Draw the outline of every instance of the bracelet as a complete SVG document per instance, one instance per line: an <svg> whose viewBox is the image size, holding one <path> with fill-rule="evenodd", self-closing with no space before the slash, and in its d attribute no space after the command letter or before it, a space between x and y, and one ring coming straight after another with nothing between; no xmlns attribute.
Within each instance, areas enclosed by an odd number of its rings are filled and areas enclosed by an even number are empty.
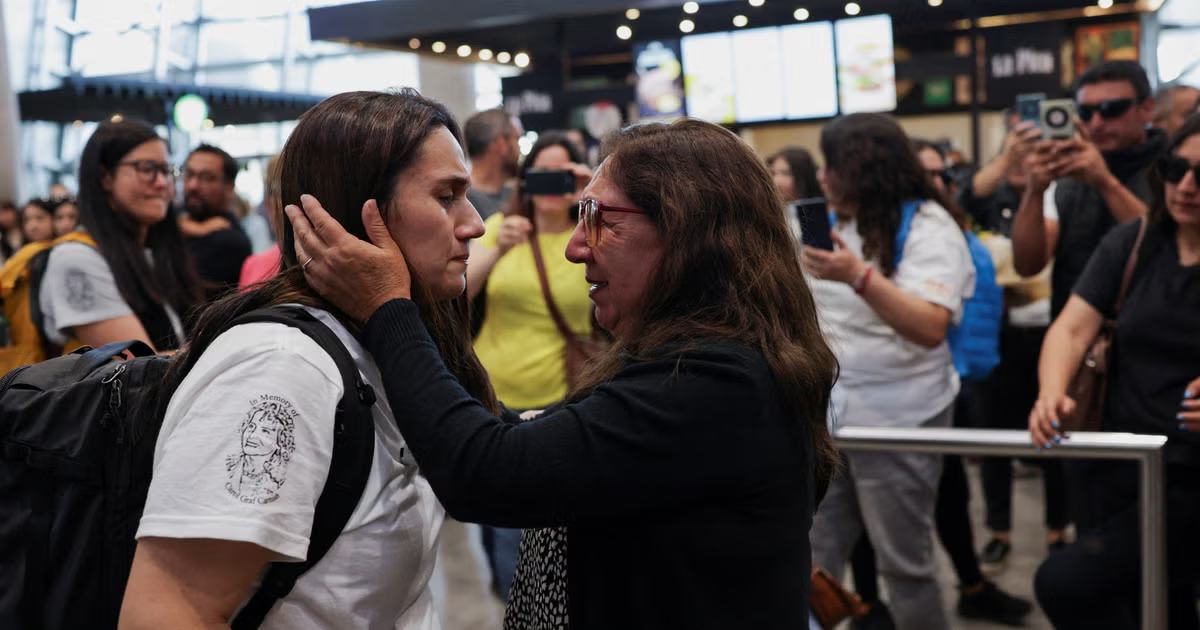
<svg viewBox="0 0 1200 630"><path fill-rule="evenodd" d="M867 267L860 277L851 285L857 295L863 295L868 285L873 272L873 268Z"/></svg>

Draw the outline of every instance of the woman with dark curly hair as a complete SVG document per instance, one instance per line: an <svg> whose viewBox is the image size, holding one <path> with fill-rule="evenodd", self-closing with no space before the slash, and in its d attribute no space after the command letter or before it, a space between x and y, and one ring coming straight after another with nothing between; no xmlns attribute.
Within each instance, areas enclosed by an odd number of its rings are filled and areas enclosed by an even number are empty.
<svg viewBox="0 0 1200 630"><path fill-rule="evenodd" d="M836 424L859 426L950 427L959 381L946 340L948 327L961 316L964 301L973 291L974 271L966 240L949 204L931 183L899 125L884 115L856 114L834 120L823 130L821 144L825 158L824 185L830 206L838 210L833 232L834 252L808 248L801 254L807 270L818 278L812 285L826 333L837 352L841 369L832 410ZM876 546L879 571L891 594L893 611L899 630L942 630L946 627L933 553L934 510L943 459L933 454L849 452L847 472L835 480L813 524L813 561L839 576L864 528Z"/></svg>

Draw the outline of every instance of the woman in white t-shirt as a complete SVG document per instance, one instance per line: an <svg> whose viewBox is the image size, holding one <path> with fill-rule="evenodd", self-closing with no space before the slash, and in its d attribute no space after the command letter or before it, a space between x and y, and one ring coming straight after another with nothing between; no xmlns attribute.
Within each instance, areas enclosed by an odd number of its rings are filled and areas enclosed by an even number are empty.
<svg viewBox="0 0 1200 630"><path fill-rule="evenodd" d="M284 629L350 628L434 630L439 627L429 588L444 511L398 432L375 362L356 340L357 328L309 289L303 269L309 258L296 250L290 222L280 221L281 270L278 276L214 304L200 317L194 339L162 384L170 398L156 448L153 477L138 533L139 542L122 609L122 629L220 627L237 615L270 562L301 562L308 553L315 508L330 468L336 406L345 392L334 360L304 333L277 323L244 324L226 330L227 322L246 312L275 305L300 304L328 326L349 350L365 382L374 386L375 449L369 477L354 514L326 555L271 610L261 627ZM469 240L483 235L483 223L465 196L470 181L457 124L443 106L407 89L401 93L355 92L334 96L307 112L281 152L281 194L288 203L299 203L303 192L317 195L347 232L366 239L362 213L381 211L391 237L404 245L426 327L433 333L445 362L474 396L500 411L484 371L471 350L464 289Z"/></svg>
<svg viewBox="0 0 1200 630"><path fill-rule="evenodd" d="M167 144L147 123L131 119L102 122L85 145L80 162L80 223L83 229L52 249L40 285L39 305L44 319L42 329L50 344L70 350L80 345L100 346L110 342L140 339L159 351L178 350L186 340L185 320L200 300L198 279L194 275L171 203L174 193L175 169L170 165Z"/></svg>
<svg viewBox="0 0 1200 630"><path fill-rule="evenodd" d="M838 210L832 253L807 247L803 254L804 266L817 278L812 285L824 329L842 366L831 409L834 425L904 427L949 426L959 382L946 341L948 327L960 317L963 300L973 292L974 270L962 230L911 150L909 140L893 119L877 114L856 114L837 119L823 129L821 142L826 164L822 180L830 206ZM814 562L840 576L864 528L876 547L879 572L889 589L893 614L900 630L944 630L947 626L936 576L932 539L936 493L941 473L941 456L909 453L870 453L849 451L846 472L834 481L816 516L811 534ZM897 240L906 204L915 212L899 252Z"/></svg>

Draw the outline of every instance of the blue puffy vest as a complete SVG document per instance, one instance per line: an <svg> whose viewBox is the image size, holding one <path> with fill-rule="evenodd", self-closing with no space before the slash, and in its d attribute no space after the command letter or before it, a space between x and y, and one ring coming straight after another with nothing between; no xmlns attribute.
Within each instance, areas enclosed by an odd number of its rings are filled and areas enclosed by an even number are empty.
<svg viewBox="0 0 1200 630"><path fill-rule="evenodd" d="M961 320L958 325L952 325L948 331L947 338L957 372L963 380L978 381L985 379L1000 362L999 347L1000 331L1004 314L1004 290L997 284L994 264L988 249L976 235L969 231L964 231L968 247L976 272L974 296L965 301ZM909 201L902 206L902 217L895 241L895 267L899 265L912 222L923 201Z"/></svg>

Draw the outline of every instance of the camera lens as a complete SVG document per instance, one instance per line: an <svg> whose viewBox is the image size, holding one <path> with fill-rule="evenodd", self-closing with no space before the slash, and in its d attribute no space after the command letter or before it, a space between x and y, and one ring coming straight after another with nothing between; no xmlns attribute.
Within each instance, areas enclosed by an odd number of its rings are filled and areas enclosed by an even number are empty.
<svg viewBox="0 0 1200 630"><path fill-rule="evenodd" d="M1056 128L1065 126L1070 120L1069 114L1064 109L1057 107L1046 110L1045 119L1046 123L1050 126Z"/></svg>

